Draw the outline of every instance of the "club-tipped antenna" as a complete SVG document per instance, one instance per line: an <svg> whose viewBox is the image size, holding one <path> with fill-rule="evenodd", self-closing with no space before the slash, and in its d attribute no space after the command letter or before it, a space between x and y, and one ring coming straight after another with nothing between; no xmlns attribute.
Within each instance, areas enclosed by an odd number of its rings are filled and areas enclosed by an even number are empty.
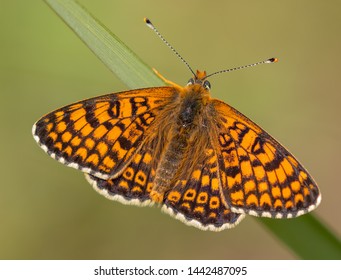
<svg viewBox="0 0 341 280"><path fill-rule="evenodd" d="M222 73L236 71L234 70L238 70L255 66L262 64L273 63L278 62L278 59L276 58L272 58L262 61L247 65L237 67L229 69L221 70L208 75L203 79L205 79L211 76Z"/></svg>
<svg viewBox="0 0 341 280"><path fill-rule="evenodd" d="M174 52L181 61L185 64L195 77L197 76L185 59L171 46L168 42L160 33L151 22L148 18L144 18L144 20L147 26L152 29L165 44Z"/></svg>

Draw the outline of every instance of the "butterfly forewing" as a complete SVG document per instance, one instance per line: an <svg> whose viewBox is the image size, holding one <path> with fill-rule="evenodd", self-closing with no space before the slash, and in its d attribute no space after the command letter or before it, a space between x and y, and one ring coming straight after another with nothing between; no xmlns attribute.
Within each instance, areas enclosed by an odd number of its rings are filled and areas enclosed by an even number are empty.
<svg viewBox="0 0 341 280"><path fill-rule="evenodd" d="M48 114L39 120L33 127L33 133L34 137L41 147L52 157L69 166L76 168L100 178L107 179L119 175L130 162L148 135L148 130L153 124L159 113L176 97L177 93L173 87L163 87L161 88L141 89L107 95L89 99L64 107Z"/></svg>
<svg viewBox="0 0 341 280"><path fill-rule="evenodd" d="M247 213L252 215L279 218L291 218L309 212L319 204L320 198L319 190L314 181L303 167L285 148L259 127L240 113L228 105L218 100L214 100L214 105L218 114L217 121L216 145L218 153L223 195L231 210L238 213Z"/></svg>

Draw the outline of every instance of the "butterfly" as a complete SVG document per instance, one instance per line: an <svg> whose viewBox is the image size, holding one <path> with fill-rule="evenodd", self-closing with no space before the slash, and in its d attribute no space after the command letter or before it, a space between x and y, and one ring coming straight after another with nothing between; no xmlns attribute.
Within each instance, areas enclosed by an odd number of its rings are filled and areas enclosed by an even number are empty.
<svg viewBox="0 0 341 280"><path fill-rule="evenodd" d="M109 199L140 206L153 205L160 205L163 211L187 224L203 230L218 231L236 226L247 214L260 217L279 218L294 218L310 211L317 207L321 200L320 192L314 180L292 154L261 128L234 108L220 100L211 97L210 84L207 78L217 73L230 71L262 63L277 62L275 58L247 66L221 71L208 75L203 71L194 72L179 54L171 48L189 68L193 74L187 85L183 87L169 81L158 74L169 86L139 89L110 94L83 100L56 110L44 116L33 125L33 137L43 150L53 158L66 165L81 170L94 189ZM148 26L153 29L166 44L170 46L148 19L144 19Z"/></svg>

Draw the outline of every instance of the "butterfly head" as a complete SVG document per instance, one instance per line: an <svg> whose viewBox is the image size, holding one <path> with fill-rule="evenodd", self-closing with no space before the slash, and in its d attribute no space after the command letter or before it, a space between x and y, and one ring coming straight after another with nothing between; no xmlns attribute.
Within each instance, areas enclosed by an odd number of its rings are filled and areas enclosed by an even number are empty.
<svg viewBox="0 0 341 280"><path fill-rule="evenodd" d="M203 71L197 70L195 76L188 81L187 86L194 85L199 85L206 89L208 91L210 91L211 87L210 83L207 79L206 81L206 71Z"/></svg>

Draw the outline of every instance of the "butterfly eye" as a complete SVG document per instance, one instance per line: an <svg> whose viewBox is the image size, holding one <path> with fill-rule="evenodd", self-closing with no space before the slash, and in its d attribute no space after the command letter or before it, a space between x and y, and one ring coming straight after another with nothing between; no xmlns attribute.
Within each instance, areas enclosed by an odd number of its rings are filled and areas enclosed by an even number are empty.
<svg viewBox="0 0 341 280"><path fill-rule="evenodd" d="M193 85L194 83L194 79L192 78L190 79L189 80L187 84L188 85Z"/></svg>
<svg viewBox="0 0 341 280"><path fill-rule="evenodd" d="M212 89L211 88L211 85L209 81L205 80L203 84L203 87L208 90Z"/></svg>

